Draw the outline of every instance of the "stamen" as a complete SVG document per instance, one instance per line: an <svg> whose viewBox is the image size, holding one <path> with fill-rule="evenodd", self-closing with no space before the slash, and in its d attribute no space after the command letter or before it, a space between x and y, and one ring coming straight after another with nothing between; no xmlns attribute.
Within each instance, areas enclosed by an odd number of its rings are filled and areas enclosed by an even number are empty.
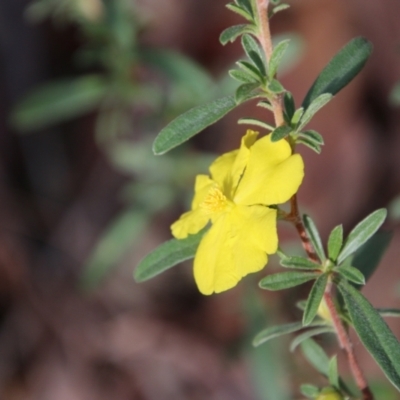
<svg viewBox="0 0 400 400"><path fill-rule="evenodd" d="M201 208L206 211L210 213L217 213L223 211L228 205L228 201L226 197L217 185L211 187L206 196L204 200L199 206Z"/></svg>

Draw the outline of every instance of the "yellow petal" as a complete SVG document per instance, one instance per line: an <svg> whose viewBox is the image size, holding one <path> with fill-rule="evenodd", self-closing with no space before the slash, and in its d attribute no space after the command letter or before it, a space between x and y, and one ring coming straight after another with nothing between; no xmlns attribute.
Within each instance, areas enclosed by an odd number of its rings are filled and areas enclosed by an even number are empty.
<svg viewBox="0 0 400 400"><path fill-rule="evenodd" d="M198 233L201 229L205 227L209 220L209 216L204 213L201 209L195 209L197 210L190 211L183 214L181 216L178 220L171 225L171 230L174 237L178 239L185 239L188 235Z"/></svg>
<svg viewBox="0 0 400 400"><path fill-rule="evenodd" d="M278 243L276 228L276 210L261 206L244 207L238 206L223 214L218 218L203 238L196 253L194 264L194 272L195 280L201 293L208 295L214 292L218 293L234 287L240 279L250 273L260 271L267 262L267 255L276 252Z"/></svg>
<svg viewBox="0 0 400 400"><path fill-rule="evenodd" d="M210 176L204 175L198 175L196 176L195 185L195 192L194 197L192 201L192 210L196 209L199 205L199 204L203 202L210 189L214 184L215 186L215 182L208 177Z"/></svg>
<svg viewBox="0 0 400 400"><path fill-rule="evenodd" d="M290 199L297 191L302 181L304 174L304 162L299 154L291 155L291 149L289 144L284 139L277 142L271 142L269 134L255 143L251 148L247 167L240 182L234 198L235 203L244 205L261 204L268 205L284 203Z"/></svg>
<svg viewBox="0 0 400 400"><path fill-rule="evenodd" d="M246 167L250 153L250 149L256 141L257 137L259 133L248 129L246 133L241 140L241 145L239 149L228 153L226 153L216 159L210 166L210 172L212 177L220 186L227 197L231 199L236 189L240 179Z"/></svg>

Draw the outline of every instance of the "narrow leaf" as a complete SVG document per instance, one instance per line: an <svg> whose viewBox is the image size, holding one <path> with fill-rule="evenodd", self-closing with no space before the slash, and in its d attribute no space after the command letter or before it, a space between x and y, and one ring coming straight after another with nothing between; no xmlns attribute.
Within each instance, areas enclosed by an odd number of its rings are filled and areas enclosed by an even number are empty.
<svg viewBox="0 0 400 400"><path fill-rule="evenodd" d="M325 289L328 281L328 274L321 274L315 282L311 290L307 300L306 307L303 314L303 325L306 326L312 322L316 315L324 294Z"/></svg>
<svg viewBox="0 0 400 400"><path fill-rule="evenodd" d="M213 101L204 105L198 106L193 108L176 118L165 127L157 136L153 144L153 152L158 155L163 154L183 143L207 127L215 123L229 112L235 108L237 104L233 96L227 96Z"/></svg>
<svg viewBox="0 0 400 400"><path fill-rule="evenodd" d="M88 75L83 77L49 83L42 86L29 94L18 103L11 116L11 123L17 130L23 133L29 132L74 118L85 114L96 109L105 97L109 88L107 82L101 76L95 75Z"/></svg>
<svg viewBox="0 0 400 400"><path fill-rule="evenodd" d="M130 209L122 212L113 220L111 224L97 241L96 246L86 262L80 278L80 285L87 290L95 288L118 263L126 251L134 245L142 231L148 222L150 217L149 213L145 212L141 208L135 210Z"/></svg>
<svg viewBox="0 0 400 400"><path fill-rule="evenodd" d="M365 278L363 274L356 268L349 266L341 266L336 268L335 267L334 271L338 272L340 275L349 281L354 283L358 285L365 285Z"/></svg>
<svg viewBox="0 0 400 400"><path fill-rule="evenodd" d="M310 329L300 334L291 342L290 347L290 352L294 352L297 347L304 341L310 338L321 334L328 333L335 333L334 328L331 326L327 326L325 323L325 326L321 326L314 329Z"/></svg>
<svg viewBox="0 0 400 400"><path fill-rule="evenodd" d="M301 348L305 356L308 360L314 367L318 371L323 375L327 377L329 376L329 365L330 359L321 346L316 343L313 339L309 338L301 343ZM339 379L339 383L340 389L351 395L351 392L342 379Z"/></svg>
<svg viewBox="0 0 400 400"><path fill-rule="evenodd" d="M328 93L323 93L325 94L322 94L312 101L312 103L306 108L304 113L300 120L299 124L297 128L297 131L301 131L303 127L304 127L309 123L316 113L332 99L332 95Z"/></svg>
<svg viewBox="0 0 400 400"><path fill-rule="evenodd" d="M269 90L274 93L277 94L285 92L285 89L279 81L275 79L273 79L268 85L268 90Z"/></svg>
<svg viewBox="0 0 400 400"><path fill-rule="evenodd" d="M238 124L245 124L257 126L261 127L270 131L271 131L275 128L271 125L270 125L267 123L254 118L242 118L238 120Z"/></svg>
<svg viewBox="0 0 400 400"><path fill-rule="evenodd" d="M290 41L290 39L286 39L288 40L281 41L274 49L268 64L268 75L271 79L274 78L277 72L278 68L283 56L289 45Z"/></svg>
<svg viewBox="0 0 400 400"><path fill-rule="evenodd" d="M335 357L332 357L329 363L328 376L329 382L334 388L339 389L339 376L338 369L337 356L333 356Z"/></svg>
<svg viewBox="0 0 400 400"><path fill-rule="evenodd" d="M328 253L329 259L335 262L338 256L342 246L343 240L343 225L339 225L334 228L330 234L328 241Z"/></svg>
<svg viewBox="0 0 400 400"><path fill-rule="evenodd" d="M315 263L306 258L298 256L290 256L292 257L287 257L280 260L280 264L284 267L301 269L308 270L319 270L322 268L320 264Z"/></svg>
<svg viewBox="0 0 400 400"><path fill-rule="evenodd" d="M275 130L274 129L271 135L271 140L272 142L276 142L284 138L289 135L292 130L292 128L288 126L285 125L277 127Z"/></svg>
<svg viewBox="0 0 400 400"><path fill-rule="evenodd" d="M246 83L238 87L235 94L235 100L237 104L240 104L246 101L260 96L259 88L259 84L257 83L250 83L246 84Z"/></svg>
<svg viewBox="0 0 400 400"><path fill-rule="evenodd" d="M314 130L306 130L308 131L300 132L299 131L299 135L308 139L320 145L323 145L324 143L323 137L317 132Z"/></svg>
<svg viewBox="0 0 400 400"><path fill-rule="evenodd" d="M300 386L300 390L303 395L307 397L312 399L316 399L320 391L319 388L313 385L309 384L303 384Z"/></svg>
<svg viewBox="0 0 400 400"><path fill-rule="evenodd" d="M249 13L249 15L254 16L253 12L253 8L251 2L251 0L235 0L237 4Z"/></svg>
<svg viewBox="0 0 400 400"><path fill-rule="evenodd" d="M290 92L285 92L284 97L284 106L286 114L289 120L288 123L291 122L291 121L296 110L295 109L295 104L293 96Z"/></svg>
<svg viewBox="0 0 400 400"><path fill-rule="evenodd" d="M352 40L337 53L320 74L310 89L303 101L302 105L306 110L314 99L315 99L322 94L327 93L334 95L344 87L362 70L372 51L372 45L365 38L359 37Z"/></svg>
<svg viewBox="0 0 400 400"><path fill-rule="evenodd" d="M221 34L219 39L222 45L226 45L229 42L233 42L242 34L251 32L251 26L247 24L242 24L238 25L232 26L224 30Z"/></svg>
<svg viewBox="0 0 400 400"><path fill-rule="evenodd" d="M262 75L258 69L251 63L247 61L241 60L235 63L242 69L242 70L246 72L251 76L253 76L256 81L263 82L264 77Z"/></svg>
<svg viewBox="0 0 400 400"><path fill-rule="evenodd" d="M258 43L256 41L252 36L248 34L244 34L242 37L242 46L250 60L252 60L255 65L263 78L266 74L266 67L265 63L264 56L260 48Z"/></svg>
<svg viewBox="0 0 400 400"><path fill-rule="evenodd" d="M303 329L302 323L298 322L293 322L295 323L290 323L278 326L273 326L266 329L257 334L253 341L253 346L258 346L270 340L286 334L288 334Z"/></svg>
<svg viewBox="0 0 400 400"><path fill-rule="evenodd" d="M377 308L378 313L383 317L400 317L400 309L390 308Z"/></svg>
<svg viewBox="0 0 400 400"><path fill-rule="evenodd" d="M252 22L253 20L252 16L247 12L240 7L232 3L230 3L225 6L228 8L228 9L240 15L247 20Z"/></svg>
<svg viewBox="0 0 400 400"><path fill-rule="evenodd" d="M266 100L262 100L257 103L257 106L267 109L271 111L273 111L273 108L270 102Z"/></svg>
<svg viewBox="0 0 400 400"><path fill-rule="evenodd" d="M341 281L338 286L348 310L355 329L360 339L387 377L398 390L400 390L400 343L380 315L363 295L355 288L345 281Z"/></svg>
<svg viewBox="0 0 400 400"><path fill-rule="evenodd" d="M231 77L236 80L243 83L254 83L258 80L254 78L254 76L243 70L239 70L235 69L233 70L228 71L228 72Z"/></svg>
<svg viewBox="0 0 400 400"><path fill-rule="evenodd" d="M193 258L196 252L198 246L203 236L205 231L203 230L197 234L191 235L185 239L173 239L166 242L161 245L142 259L134 272L134 277L137 282L143 282L186 260Z"/></svg>
<svg viewBox="0 0 400 400"><path fill-rule="evenodd" d="M306 231L310 240L313 245L318 256L321 261L325 261L326 257L325 258L325 253L319 233L311 217L305 214L303 217L303 219Z"/></svg>
<svg viewBox="0 0 400 400"><path fill-rule="evenodd" d="M338 263L340 263L353 253L359 248L369 239L370 239L383 223L386 217L387 213L386 209L378 209L363 220L351 231L348 237L345 241L344 246L338 257Z"/></svg>
<svg viewBox="0 0 400 400"><path fill-rule="evenodd" d="M307 359L314 367L318 371L322 374L327 377L329 372L329 358L321 346L316 343L313 339L309 338L301 342L301 347L302 351Z"/></svg>
<svg viewBox="0 0 400 400"><path fill-rule="evenodd" d="M301 107L295 111L291 120L291 125L293 126L297 126L304 112L304 109L305 108Z"/></svg>
<svg viewBox="0 0 400 400"><path fill-rule="evenodd" d="M296 143L298 144L302 144L306 146L318 154L322 153L321 152L321 148L319 144L315 143L315 141L308 139L310 138L301 137L301 136L296 139Z"/></svg>
<svg viewBox="0 0 400 400"><path fill-rule="evenodd" d="M351 263L353 267L359 269L363 274L367 282L377 267L391 241L393 234L392 232L379 231L374 234L356 253Z"/></svg>
<svg viewBox="0 0 400 400"><path fill-rule="evenodd" d="M276 14L279 12L284 10L290 8L290 5L288 4L283 3L275 7L270 11L269 15L269 19L270 19Z"/></svg>
<svg viewBox="0 0 400 400"><path fill-rule="evenodd" d="M320 272L307 272L289 271L291 272L286 272L268 275L260 281L259 285L262 289L273 290L279 290L288 288L300 285L311 280L316 279L321 275Z"/></svg>

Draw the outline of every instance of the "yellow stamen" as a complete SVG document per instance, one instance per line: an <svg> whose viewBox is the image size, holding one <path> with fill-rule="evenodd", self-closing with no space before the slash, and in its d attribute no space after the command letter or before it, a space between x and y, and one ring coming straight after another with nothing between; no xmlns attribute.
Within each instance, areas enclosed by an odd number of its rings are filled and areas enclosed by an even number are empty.
<svg viewBox="0 0 400 400"><path fill-rule="evenodd" d="M226 197L217 185L211 187L203 201L199 206L201 208L207 212L211 214L217 213L225 210L228 205L228 201Z"/></svg>

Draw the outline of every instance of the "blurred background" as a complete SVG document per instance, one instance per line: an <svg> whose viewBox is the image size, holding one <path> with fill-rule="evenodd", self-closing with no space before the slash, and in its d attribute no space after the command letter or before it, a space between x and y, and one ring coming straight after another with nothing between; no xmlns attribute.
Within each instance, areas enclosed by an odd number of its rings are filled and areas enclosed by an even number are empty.
<svg viewBox="0 0 400 400"><path fill-rule="evenodd" d="M308 287L288 293L262 293L254 289L261 274L247 278L234 290L209 297L200 296L193 282L191 264L179 266L148 282L137 285L131 275L140 258L170 237L169 226L190 203L194 176L205 172L214 155L237 147L246 127L236 124L240 116L266 117L249 102L196 137L192 142L161 157L152 156L151 142L163 126L186 109L236 90L226 72L242 54L239 43L222 47L217 40L222 29L242 21L225 8L226 0L0 0L0 398L7 400L214 400L286 400L298 398L298 384L319 379L300 353L290 354L285 338L253 351L250 340L258 330L273 324L299 320L301 313L292 304L304 297ZM299 194L302 210L312 214L325 238L335 225L343 222L346 232L371 210L389 205L391 215L386 228L395 232L390 248L364 292L376 307L400 307L400 239L398 225L400 214L400 89L396 85L400 78L400 3L394 0L292 0L290 9L273 18L272 32L293 38L281 78L299 105L316 76L335 53L353 37L363 35L374 44L374 52L364 71L317 116L310 126L323 134L326 144L321 156L301 148L306 164L306 177ZM398 399L355 337L356 347L365 369L383 400ZM280 232L290 248L294 235L289 226ZM396 335L400 338L400 324L389 322ZM325 343L337 349L333 337ZM346 377L346 365L340 367Z"/></svg>

